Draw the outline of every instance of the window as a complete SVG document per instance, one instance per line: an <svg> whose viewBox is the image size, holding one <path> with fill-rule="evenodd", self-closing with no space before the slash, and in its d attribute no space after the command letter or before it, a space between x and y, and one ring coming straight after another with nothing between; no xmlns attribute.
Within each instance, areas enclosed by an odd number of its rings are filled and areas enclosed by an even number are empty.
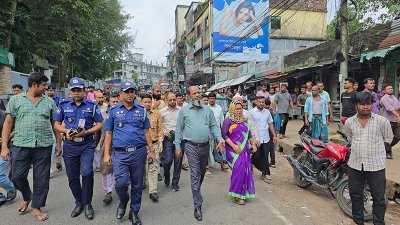
<svg viewBox="0 0 400 225"><path fill-rule="evenodd" d="M205 60L209 58L210 56L210 48L208 48L204 50L203 53L203 60Z"/></svg>
<svg viewBox="0 0 400 225"><path fill-rule="evenodd" d="M272 16L271 19L271 29L281 29L281 17L279 16Z"/></svg>
<svg viewBox="0 0 400 225"><path fill-rule="evenodd" d="M137 70L137 66L134 66L134 69Z"/></svg>
<svg viewBox="0 0 400 225"><path fill-rule="evenodd" d="M209 26L209 19L207 16L205 19L205 30L208 30Z"/></svg>
<svg viewBox="0 0 400 225"><path fill-rule="evenodd" d="M196 28L196 32L198 38L199 37L201 36L201 27L199 24Z"/></svg>

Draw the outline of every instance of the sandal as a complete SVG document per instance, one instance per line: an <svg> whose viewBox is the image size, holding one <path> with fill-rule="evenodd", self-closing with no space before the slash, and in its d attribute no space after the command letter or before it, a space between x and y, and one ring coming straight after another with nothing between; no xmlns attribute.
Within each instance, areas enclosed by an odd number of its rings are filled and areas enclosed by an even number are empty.
<svg viewBox="0 0 400 225"><path fill-rule="evenodd" d="M223 166L221 166L221 171L227 172L229 169L229 167L225 165Z"/></svg>
<svg viewBox="0 0 400 225"><path fill-rule="evenodd" d="M34 214L35 217L40 221L44 221L48 219L49 217L47 214L40 211L38 214Z"/></svg>
<svg viewBox="0 0 400 225"><path fill-rule="evenodd" d="M212 175L210 171L206 171L205 175L208 177L212 177Z"/></svg>
<svg viewBox="0 0 400 225"><path fill-rule="evenodd" d="M19 203L17 210L22 213L24 213L27 209L31 201L32 200L27 200L29 201L24 201Z"/></svg>
<svg viewBox="0 0 400 225"><path fill-rule="evenodd" d="M240 205L245 205L245 200L241 199L240 199L236 202Z"/></svg>
<svg viewBox="0 0 400 225"><path fill-rule="evenodd" d="M266 177L262 175L260 178L260 179L266 183L270 183Z"/></svg>

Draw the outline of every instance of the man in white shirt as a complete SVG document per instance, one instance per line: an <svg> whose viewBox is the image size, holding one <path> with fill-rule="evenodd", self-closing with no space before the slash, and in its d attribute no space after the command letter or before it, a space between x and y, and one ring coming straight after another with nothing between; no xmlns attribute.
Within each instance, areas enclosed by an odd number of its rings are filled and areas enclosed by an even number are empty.
<svg viewBox="0 0 400 225"><path fill-rule="evenodd" d="M163 161L164 175L164 182L165 186L169 187L171 177L170 172L172 162L174 162L174 169L172 181L172 188L174 192L179 191L179 183L182 166L182 158L175 155L175 143L174 145L175 138L182 138L180 137L175 137L176 125L180 109L176 106L176 96L171 92L166 94L167 107L165 107L160 110L160 114L163 125L164 137L163 143L164 149L163 150L164 157ZM184 149L182 146L181 148L183 151Z"/></svg>
<svg viewBox="0 0 400 225"><path fill-rule="evenodd" d="M262 164L261 172L262 172L260 179L267 183L271 178L270 173L268 156L270 151L274 149L270 148L271 140L269 133L270 130L273 135L272 141L275 145L277 142L276 134L275 132L272 115L268 109L265 109L265 101L264 97L260 96L257 99L257 107L249 111L249 118L251 121L251 126L252 126L251 130L253 139L255 140L258 147L258 151L262 151L261 157L265 157L265 161Z"/></svg>
<svg viewBox="0 0 400 225"><path fill-rule="evenodd" d="M216 104L216 95L213 91L208 94L208 105L211 110L212 110L216 120L216 123L221 127L224 120L222 108L220 105ZM215 162L220 163L222 172L223 171L227 171L229 167L224 164L226 160L226 153L224 149L222 153L221 153L216 150L216 146L218 142L219 141L216 141L214 137L211 137L210 142L210 147L213 153L214 158Z"/></svg>

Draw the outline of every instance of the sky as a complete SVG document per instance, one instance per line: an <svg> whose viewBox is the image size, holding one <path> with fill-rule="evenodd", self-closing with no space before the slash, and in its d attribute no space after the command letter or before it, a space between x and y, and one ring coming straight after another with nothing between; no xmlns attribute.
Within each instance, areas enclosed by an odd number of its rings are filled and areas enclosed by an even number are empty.
<svg viewBox="0 0 400 225"><path fill-rule="evenodd" d="M136 52L144 53L144 59L148 61L163 63L165 66L166 58L165 57L170 49L169 40L173 41L175 34L175 22L174 13L177 5L189 5L193 1L187 0L120 0L124 12L129 14L133 18L128 21L128 31L132 36L137 32L135 44L135 48L143 48L134 50ZM330 21L334 18L335 7L339 8L339 0L328 0L328 4L327 8L328 12L328 21Z"/></svg>

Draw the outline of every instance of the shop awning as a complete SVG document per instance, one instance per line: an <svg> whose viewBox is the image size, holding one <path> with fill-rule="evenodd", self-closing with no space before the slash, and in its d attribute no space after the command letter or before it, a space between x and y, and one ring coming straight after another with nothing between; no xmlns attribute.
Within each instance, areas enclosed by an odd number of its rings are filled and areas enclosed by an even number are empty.
<svg viewBox="0 0 400 225"><path fill-rule="evenodd" d="M366 61L370 60L375 57L385 58L387 54L391 53L390 52L400 48L400 45L394 45L396 46L392 46L389 48L384 49L376 51L364 53L361 54L360 62L362 63Z"/></svg>
<svg viewBox="0 0 400 225"><path fill-rule="evenodd" d="M254 74L249 75L243 76L238 78L225 81L221 82L218 83L209 88L208 91L212 91L229 86L233 86L241 84L245 82L250 79L250 78L254 76Z"/></svg>

